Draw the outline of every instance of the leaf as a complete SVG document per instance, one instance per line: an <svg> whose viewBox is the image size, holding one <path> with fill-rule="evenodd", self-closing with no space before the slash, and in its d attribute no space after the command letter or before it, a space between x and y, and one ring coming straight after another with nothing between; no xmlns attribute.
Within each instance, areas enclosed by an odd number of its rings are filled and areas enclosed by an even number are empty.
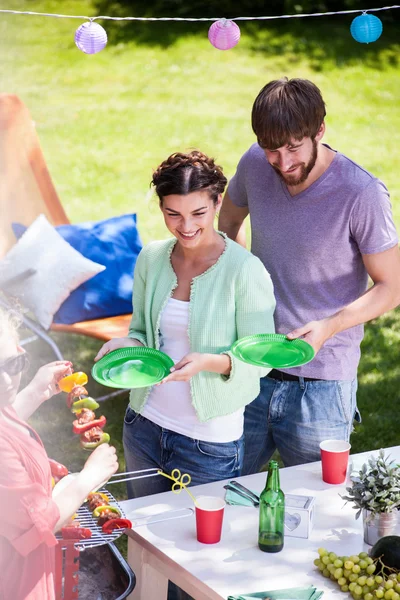
<svg viewBox="0 0 400 600"><path fill-rule="evenodd" d="M361 481L360 477L356 476L351 476L351 480L354 482L359 482Z"/></svg>

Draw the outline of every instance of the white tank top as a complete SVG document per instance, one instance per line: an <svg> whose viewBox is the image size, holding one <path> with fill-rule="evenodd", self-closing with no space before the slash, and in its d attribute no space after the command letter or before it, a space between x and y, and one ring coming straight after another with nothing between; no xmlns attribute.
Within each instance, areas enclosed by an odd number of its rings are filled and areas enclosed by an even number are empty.
<svg viewBox="0 0 400 600"><path fill-rule="evenodd" d="M244 408L229 415L215 418L205 422L200 422L191 401L190 382L175 382L154 386L145 405L141 411L142 415L159 426L197 440L220 443L229 442L239 439L243 432ZM170 298L161 316L160 325L160 350L170 356L176 363L190 352L190 346L188 332L190 302Z"/></svg>

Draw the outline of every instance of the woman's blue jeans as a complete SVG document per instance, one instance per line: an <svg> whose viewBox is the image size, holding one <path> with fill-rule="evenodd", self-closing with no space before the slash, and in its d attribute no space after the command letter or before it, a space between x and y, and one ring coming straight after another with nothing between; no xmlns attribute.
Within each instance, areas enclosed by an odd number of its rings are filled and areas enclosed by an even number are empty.
<svg viewBox="0 0 400 600"><path fill-rule="evenodd" d="M128 405L124 420L123 441L127 472L155 467L169 474L176 468L180 470L182 474L187 472L191 477L191 485L198 485L239 476L243 463L244 441L243 435L239 440L226 443L213 443L196 440L161 427L152 422L134 411ZM161 476L157 476L127 482L129 499L163 492L171 490L171 481Z"/></svg>
<svg viewBox="0 0 400 600"><path fill-rule="evenodd" d="M353 425L353 419L361 420L356 403L357 380L347 381L327 381L323 380L305 381L302 377L297 381L281 381L266 377L262 378L260 394L245 410L245 454L242 475L259 472L277 448L286 467L320 460L319 442L328 439L349 440Z"/></svg>
<svg viewBox="0 0 400 600"><path fill-rule="evenodd" d="M134 411L128 406L124 419L123 439L126 468L127 472L155 467L169 474L176 468L180 470L182 474L187 472L191 477L191 485L198 485L225 479L238 477L242 468L244 448L244 435L238 440L226 443L213 443L196 440L161 427L152 422ZM170 491L172 482L161 476L156 476L127 482L128 497L133 498ZM170 582L168 590L168 600L192 600L190 596Z"/></svg>

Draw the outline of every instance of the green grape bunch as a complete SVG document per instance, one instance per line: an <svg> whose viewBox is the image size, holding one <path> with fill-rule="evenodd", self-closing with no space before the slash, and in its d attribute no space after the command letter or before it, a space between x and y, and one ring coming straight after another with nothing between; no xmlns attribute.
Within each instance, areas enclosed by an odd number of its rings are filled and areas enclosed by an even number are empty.
<svg viewBox="0 0 400 600"><path fill-rule="evenodd" d="M381 561L372 559L366 552L362 552L357 555L345 556L340 556L323 548L318 548L318 558L314 559L314 564L322 574L324 576L336 582L339 586L341 591L350 593L354 600L374 600L378 599L389 600L400 600L400 572L393 570L387 577L383 574Z"/></svg>

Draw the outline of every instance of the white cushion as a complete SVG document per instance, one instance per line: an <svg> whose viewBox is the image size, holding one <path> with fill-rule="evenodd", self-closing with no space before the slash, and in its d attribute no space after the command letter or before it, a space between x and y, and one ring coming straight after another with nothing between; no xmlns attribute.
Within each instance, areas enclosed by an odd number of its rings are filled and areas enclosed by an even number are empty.
<svg viewBox="0 0 400 600"><path fill-rule="evenodd" d="M46 329L50 327L55 313L71 292L84 282L103 271L105 267L86 258L65 241L42 213L32 224L0 263L0 286L6 293L17 297L25 307L34 313L39 323ZM34 273L25 278L17 277L30 269L35 269Z"/></svg>

